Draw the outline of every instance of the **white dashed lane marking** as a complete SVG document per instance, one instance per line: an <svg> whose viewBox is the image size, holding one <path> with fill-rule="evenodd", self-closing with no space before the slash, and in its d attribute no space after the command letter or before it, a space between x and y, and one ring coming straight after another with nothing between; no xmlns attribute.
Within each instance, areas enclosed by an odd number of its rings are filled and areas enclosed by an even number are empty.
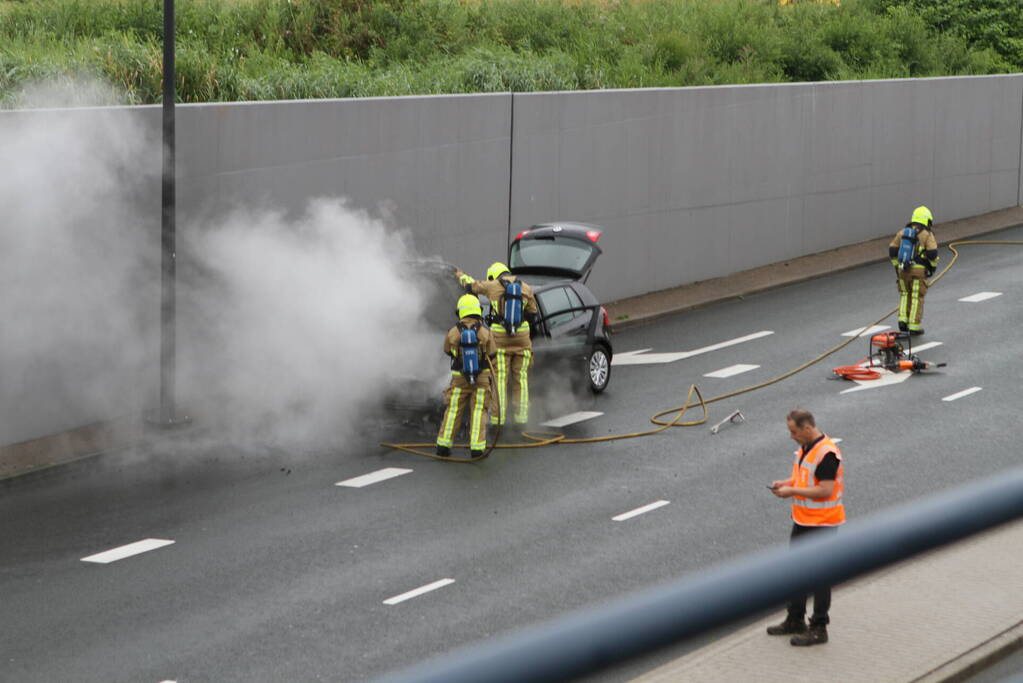
<svg viewBox="0 0 1023 683"><path fill-rule="evenodd" d="M974 303L983 301L1003 295L1001 292L991 292L985 291L958 299L957 301Z"/></svg>
<svg viewBox="0 0 1023 683"><path fill-rule="evenodd" d="M456 581L451 578L445 578L393 597L384 600L382 604L391 605L395 605L402 602L419 596L451 584Z"/></svg>
<svg viewBox="0 0 1023 683"><path fill-rule="evenodd" d="M979 386L975 386L970 388L953 394L942 398L942 401L948 402L953 401L980 391L983 389Z"/></svg>
<svg viewBox="0 0 1023 683"><path fill-rule="evenodd" d="M153 539L151 538L136 542L82 558L81 561L86 562L105 564L143 553L163 547L174 543L176 541L163 539Z"/></svg>
<svg viewBox="0 0 1023 683"><path fill-rule="evenodd" d="M864 327L858 328L842 333L842 336L849 337L865 336L889 329L889 326L881 325L877 325L869 328Z"/></svg>
<svg viewBox="0 0 1023 683"><path fill-rule="evenodd" d="M612 517L612 521L623 521L669 504L671 501L663 500L659 500L636 509Z"/></svg>
<svg viewBox="0 0 1023 683"><path fill-rule="evenodd" d="M338 482L334 485L339 486L357 488L363 487L412 472L412 469L398 468L389 467L365 475Z"/></svg>
<svg viewBox="0 0 1023 683"><path fill-rule="evenodd" d="M701 348L688 351L645 354L651 349L643 349L615 354L612 360L612 365L630 365L668 363L717 350L774 334L773 331L763 330L754 333Z"/></svg>
<svg viewBox="0 0 1023 683"><path fill-rule="evenodd" d="M759 368L759 365L741 364L736 364L704 375L704 377L719 378L725 378L730 377Z"/></svg>
<svg viewBox="0 0 1023 683"><path fill-rule="evenodd" d="M541 424L541 426L556 427L561 427L598 417L604 414L603 412L589 411L580 411L550 420Z"/></svg>
<svg viewBox="0 0 1023 683"><path fill-rule="evenodd" d="M921 345L912 347L912 351L915 353L922 352L934 348L943 344L943 342L939 342L935 341L922 344Z"/></svg>

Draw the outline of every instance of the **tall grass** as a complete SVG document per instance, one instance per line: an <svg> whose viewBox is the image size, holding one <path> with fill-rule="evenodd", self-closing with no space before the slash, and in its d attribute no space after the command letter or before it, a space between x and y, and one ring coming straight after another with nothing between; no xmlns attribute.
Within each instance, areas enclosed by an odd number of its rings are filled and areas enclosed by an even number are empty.
<svg viewBox="0 0 1023 683"><path fill-rule="evenodd" d="M599 0L576 2L535 0L177 0L177 91L181 101L191 102L507 91L612 88L997 73L1023 68L1023 50L1014 53L1013 35L953 26L945 15L928 16L915 5L966 0L845 0L842 4L798 2L782 7L774 0ZM155 0L0 0L0 106L14 106L19 87L37 80L97 76L118 87L127 103L158 103L161 91L162 2ZM967 0L993 3L1004 0Z"/></svg>

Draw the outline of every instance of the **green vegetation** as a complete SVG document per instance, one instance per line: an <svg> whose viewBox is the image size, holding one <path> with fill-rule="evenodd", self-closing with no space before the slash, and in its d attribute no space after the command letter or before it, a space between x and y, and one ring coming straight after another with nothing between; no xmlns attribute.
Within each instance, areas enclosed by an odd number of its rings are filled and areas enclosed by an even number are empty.
<svg viewBox="0 0 1023 683"><path fill-rule="evenodd" d="M997 73L1023 69L1023 4L1018 0L846 0L840 5L801 2L781 7L773 0L596 0L567 3L548 0L192 0L177 0L177 84L180 101L193 102L479 92L677 86L762 82L884 78ZM16 94L23 85L39 81L97 77L121 90L126 103L154 103L160 101L162 49L162 0L0 0L0 106L17 106Z"/></svg>

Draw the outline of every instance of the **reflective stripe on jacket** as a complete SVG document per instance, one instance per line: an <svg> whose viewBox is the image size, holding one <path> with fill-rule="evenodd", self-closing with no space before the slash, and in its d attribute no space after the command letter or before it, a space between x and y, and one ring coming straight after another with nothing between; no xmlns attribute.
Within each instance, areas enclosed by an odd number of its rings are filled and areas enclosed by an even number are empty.
<svg viewBox="0 0 1023 683"><path fill-rule="evenodd" d="M836 475L834 493L827 499L813 499L800 496L792 496L792 518L795 523L804 526L836 526L845 522L845 513L842 499L844 486L841 453L837 446L826 434L813 447L800 462L802 449L796 450L793 466L792 481L794 487L805 488L816 486L820 483L815 474L816 469L827 453L834 452L839 460L839 465Z"/></svg>

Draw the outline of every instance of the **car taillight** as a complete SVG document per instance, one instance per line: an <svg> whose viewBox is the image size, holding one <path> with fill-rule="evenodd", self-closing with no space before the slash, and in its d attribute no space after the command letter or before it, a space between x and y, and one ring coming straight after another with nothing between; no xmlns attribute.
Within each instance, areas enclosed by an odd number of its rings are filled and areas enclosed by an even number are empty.
<svg viewBox="0 0 1023 683"><path fill-rule="evenodd" d="M520 239L529 232L531 231L527 230L523 230L516 235L515 240L519 240Z"/></svg>
<svg viewBox="0 0 1023 683"><path fill-rule="evenodd" d="M602 307L600 309L602 315L604 327L609 327L610 323L609 316L606 308Z"/></svg>
<svg viewBox="0 0 1023 683"><path fill-rule="evenodd" d="M589 239L595 243L598 241L602 233L597 230L587 230L586 235Z"/></svg>

